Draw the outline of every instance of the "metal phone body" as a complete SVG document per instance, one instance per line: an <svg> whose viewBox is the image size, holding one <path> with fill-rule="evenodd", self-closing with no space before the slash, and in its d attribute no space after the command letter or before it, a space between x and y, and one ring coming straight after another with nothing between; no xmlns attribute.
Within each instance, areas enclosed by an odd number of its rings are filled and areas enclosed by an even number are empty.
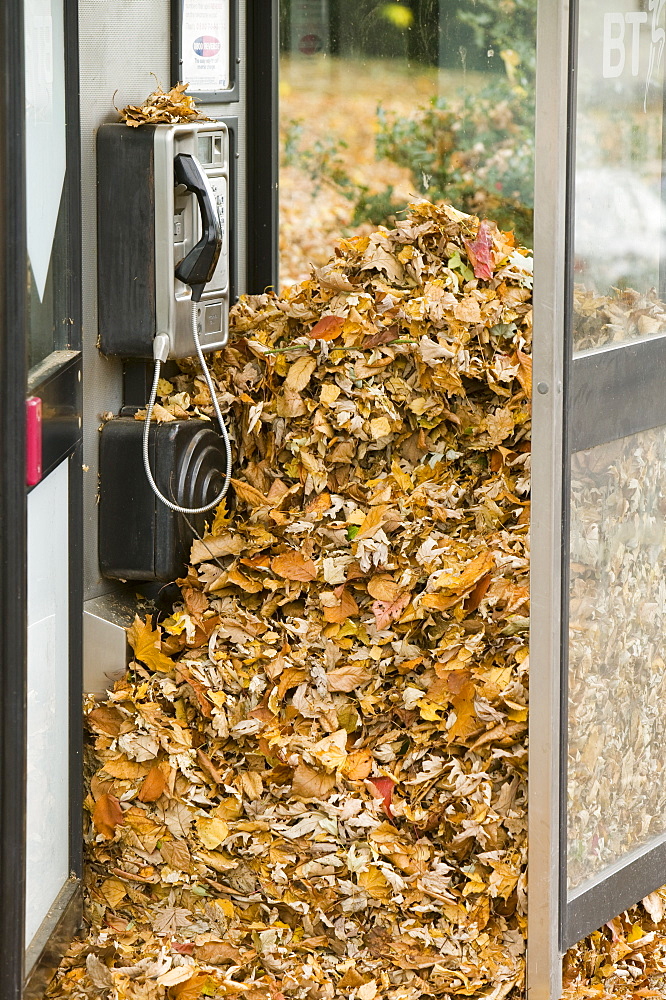
<svg viewBox="0 0 666 1000"><path fill-rule="evenodd" d="M111 356L153 358L152 343L158 333L167 333L170 344L169 358L193 356L192 317L195 308L202 351L218 350L227 343L230 289L229 274L229 200L230 143L227 126L220 121L129 127L123 124L101 125L97 138L98 190L98 319L100 351ZM174 158L180 153L188 153L198 161L207 181L206 187L216 207L222 234L222 246L215 270L198 303L193 303L191 288L176 277L175 269L199 240L202 230L197 198L174 180Z"/></svg>
<svg viewBox="0 0 666 1000"><path fill-rule="evenodd" d="M157 333L167 333L171 344L170 358L182 358L194 353L192 335L192 308L196 307L200 341L204 353L226 345L228 334L229 288L228 199L229 183L229 135L224 123L198 123L156 127L154 141L155 161L156 317ZM205 288L199 303L192 303L191 288L177 279L174 270L201 237L201 220L196 198L180 186L174 187L173 164L177 153L190 153L198 160L209 183L222 230L222 248L213 276Z"/></svg>

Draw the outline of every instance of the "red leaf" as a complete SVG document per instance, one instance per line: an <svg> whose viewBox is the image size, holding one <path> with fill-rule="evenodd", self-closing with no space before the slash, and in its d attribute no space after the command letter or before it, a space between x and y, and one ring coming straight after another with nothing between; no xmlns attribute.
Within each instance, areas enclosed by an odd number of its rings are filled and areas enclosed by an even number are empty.
<svg viewBox="0 0 666 1000"><path fill-rule="evenodd" d="M411 597L410 593L403 593L393 603L377 600L372 603L372 610L375 617L375 622L377 630L381 631L387 628L391 622L399 618L404 610L410 602Z"/></svg>
<svg viewBox="0 0 666 1000"><path fill-rule="evenodd" d="M311 339L321 339L325 341L333 340L337 336L345 321L343 317L332 315L321 318L310 331L308 335Z"/></svg>
<svg viewBox="0 0 666 1000"><path fill-rule="evenodd" d="M492 253L492 236L491 223L484 219L480 224L476 239L472 241L465 240L469 258L476 278L491 279L493 275L494 263Z"/></svg>
<svg viewBox="0 0 666 1000"><path fill-rule="evenodd" d="M390 778L384 777L369 778L369 780L383 799L383 807L385 812L389 818L393 818L391 806L392 795L395 785L394 781Z"/></svg>
<svg viewBox="0 0 666 1000"><path fill-rule="evenodd" d="M383 328L373 335L365 338L362 345L363 349L367 349L391 342L399 337L399 328L396 323L387 328Z"/></svg>
<svg viewBox="0 0 666 1000"><path fill-rule="evenodd" d="M193 955L195 946L193 941L189 941L180 943L172 942L172 949L181 954L189 955Z"/></svg>

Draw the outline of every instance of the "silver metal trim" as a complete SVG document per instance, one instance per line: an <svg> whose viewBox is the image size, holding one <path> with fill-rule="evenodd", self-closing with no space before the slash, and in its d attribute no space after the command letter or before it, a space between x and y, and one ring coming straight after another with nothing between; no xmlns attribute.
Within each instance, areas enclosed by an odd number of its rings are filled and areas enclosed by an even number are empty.
<svg viewBox="0 0 666 1000"><path fill-rule="evenodd" d="M570 947L585 936L662 885L666 876L666 832L653 838L646 844L631 851L569 893L563 938L563 947Z"/></svg>
<svg viewBox="0 0 666 1000"><path fill-rule="evenodd" d="M115 590L83 603L83 676L84 692L102 697L124 673L130 658L130 650L127 638L127 629L132 623L137 612L136 601L133 594Z"/></svg>
<svg viewBox="0 0 666 1000"><path fill-rule="evenodd" d="M561 993L560 914L560 756L562 505L563 418L562 385L564 365L567 138L569 39L569 3L561 0L542 0L538 7L537 32L537 92L535 206L534 355L533 384L544 383L548 391L533 394L531 561L531 640L529 800L528 832L529 850L527 993L529 1000L559 1000Z"/></svg>
<svg viewBox="0 0 666 1000"><path fill-rule="evenodd" d="M194 355L191 331L191 311L196 308L201 330L201 344L204 352L220 349L227 343L229 300L229 245L228 240L229 218L229 175L232 168L229 161L229 138L227 126L219 121L156 126L154 136L155 208L155 299L156 333L166 333L170 341L169 358L179 358ZM173 223L176 206L173 178L173 160L176 152L187 152L198 159L197 139L201 135L222 133L224 146L222 161L213 165L202 165L211 200L215 203L218 195L215 185L223 182L225 203L224 244L213 278L204 289L200 303L193 307L190 288L179 281L174 273L179 253L182 257L193 247L200 235L199 211L195 199L190 196L183 217L184 237L177 254L174 242ZM209 305L221 306L222 331L207 332L205 328L205 309Z"/></svg>
<svg viewBox="0 0 666 1000"><path fill-rule="evenodd" d="M154 156L155 209L154 216L155 248L155 305L156 335L162 333L170 333L173 321L173 278L172 274L174 199L173 166L174 146L174 125L155 129L153 144Z"/></svg>
<svg viewBox="0 0 666 1000"><path fill-rule="evenodd" d="M60 961L82 921L82 897L81 882L73 874L63 886L25 952L25 964L26 974L22 1000L41 1000L45 990Z"/></svg>
<svg viewBox="0 0 666 1000"><path fill-rule="evenodd" d="M569 442L572 453L658 427L666 425L666 398L663 375L666 356L666 335L662 335L608 345L599 349L575 354L570 372L569 411L571 418Z"/></svg>

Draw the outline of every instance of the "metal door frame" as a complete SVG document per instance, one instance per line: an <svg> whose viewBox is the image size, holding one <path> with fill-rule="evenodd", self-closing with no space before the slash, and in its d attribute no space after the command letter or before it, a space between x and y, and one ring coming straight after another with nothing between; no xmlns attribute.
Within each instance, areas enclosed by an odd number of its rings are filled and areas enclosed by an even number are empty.
<svg viewBox="0 0 666 1000"><path fill-rule="evenodd" d="M82 516L81 493L81 282L80 141L78 107L78 0L64 0L65 37L67 181L64 195L69 212L69 261L68 286L72 343L65 364L44 365L44 377L32 383L29 389L51 403L43 431L45 474L64 460L68 463L69 497L69 604L70 608L69 735L69 879L64 883L27 951L24 943L26 871L27 603L27 492L25 484L25 403L27 387L27 264L25 159L24 0L5 0L0 6L0 44L3 90L0 106L0 210L4 236L0 249L0 426L3 430L0 448L0 665L0 897L0 936L4 945L4 960L0 967L0 996L5 1000L39 997L80 921L82 866L82 719L81 704Z"/></svg>
<svg viewBox="0 0 666 1000"><path fill-rule="evenodd" d="M560 910L560 871L561 707L561 642L564 407L563 403L565 304L565 269L570 55L569 50L569 0L540 0L537 18L537 47L534 260L534 312L532 434L530 693L529 734L530 738L528 835L529 857L527 982L529 1000L554 1000L561 995Z"/></svg>
<svg viewBox="0 0 666 1000"><path fill-rule="evenodd" d="M24 352L16 349L17 332L25 344L25 271L21 263L26 260L24 152L23 7L21 0L6 0L0 7L0 71L3 85L0 103L0 216L4 237L0 244L0 371L4 385L0 397L0 512L0 728L0 888L4 905L0 908L0 938L3 942L5 957L0 966L0 997L20 997L23 983L25 873L23 863L25 828L27 589L26 565L27 547L27 526L25 476L25 402L26 364Z"/></svg>
<svg viewBox="0 0 666 1000"><path fill-rule="evenodd" d="M529 805L529 877L527 983L529 1000L559 1000L562 984L562 957L567 948L666 881L666 837L660 837L608 868L585 890L567 897L566 860L569 502L569 466L572 452L666 423L666 407L657 356L663 359L666 337L662 336L572 355L570 306L572 295L577 34L578 0L539 0L537 28L537 120L536 127L533 433L531 552L531 639ZM628 387L639 384L644 407L632 408L628 394L611 416L606 409L602 418L595 399L605 386Z"/></svg>
<svg viewBox="0 0 666 1000"><path fill-rule="evenodd" d="M258 293L270 288L277 290L279 258L279 114L278 91L279 63L279 0L247 0L246 13L247 18L246 79L247 123L246 169L247 173L247 200L246 204L248 237L246 287L248 291Z"/></svg>

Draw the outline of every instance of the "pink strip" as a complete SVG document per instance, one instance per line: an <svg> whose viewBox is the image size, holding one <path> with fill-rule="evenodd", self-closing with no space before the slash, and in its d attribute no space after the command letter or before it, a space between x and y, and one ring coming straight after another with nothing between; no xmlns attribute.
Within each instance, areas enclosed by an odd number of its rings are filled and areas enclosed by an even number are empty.
<svg viewBox="0 0 666 1000"><path fill-rule="evenodd" d="M42 400L38 397L29 397L26 401L26 482L28 486L33 486L40 482L42 475Z"/></svg>

